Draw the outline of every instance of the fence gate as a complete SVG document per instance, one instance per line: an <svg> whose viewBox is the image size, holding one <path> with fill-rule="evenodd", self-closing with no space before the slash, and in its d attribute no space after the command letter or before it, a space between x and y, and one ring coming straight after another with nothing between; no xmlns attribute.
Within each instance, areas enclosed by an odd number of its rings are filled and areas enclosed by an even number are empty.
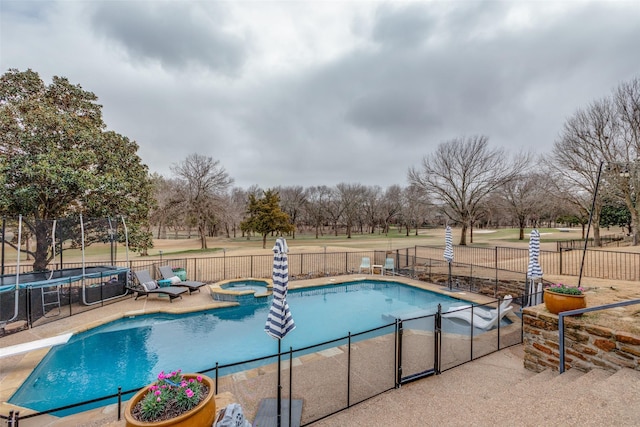
<svg viewBox="0 0 640 427"><path fill-rule="evenodd" d="M407 319L398 319L398 384L410 382L437 373L437 362L439 354L439 331L437 319L437 314L414 317L407 317Z"/></svg>

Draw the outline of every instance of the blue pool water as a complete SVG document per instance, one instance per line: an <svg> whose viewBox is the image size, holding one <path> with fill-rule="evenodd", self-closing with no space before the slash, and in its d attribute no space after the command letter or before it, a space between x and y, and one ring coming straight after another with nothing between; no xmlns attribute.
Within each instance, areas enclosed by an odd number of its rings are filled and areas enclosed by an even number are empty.
<svg viewBox="0 0 640 427"><path fill-rule="evenodd" d="M277 354L277 342L263 331L272 297L259 299L252 304L180 315L156 314L121 319L73 336L67 344L53 348L8 402L40 411L51 409L116 393L119 386L124 391L139 388L153 381L159 372L181 369L185 372L197 372L211 369L217 362L221 365ZM394 282L370 281L358 281L345 284L289 291L287 300L297 327L282 340L282 349L298 349L391 323L392 315L400 315L404 318L436 312L439 303L445 312L449 307L468 302Z"/></svg>

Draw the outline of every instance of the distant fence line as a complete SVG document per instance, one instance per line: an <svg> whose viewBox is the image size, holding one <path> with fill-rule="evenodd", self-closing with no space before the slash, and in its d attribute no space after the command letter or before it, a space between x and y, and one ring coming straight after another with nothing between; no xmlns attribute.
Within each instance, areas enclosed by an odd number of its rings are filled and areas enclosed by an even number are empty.
<svg viewBox="0 0 640 427"><path fill-rule="evenodd" d="M464 246L454 246L454 267L462 265L469 265L526 274L529 261L528 249L524 248L498 247L488 248ZM640 280L640 253L635 253L587 249L585 255L583 277L614 280L635 281ZM578 276L582 260L583 250L562 249L557 252L553 251L541 250L539 259L544 275L557 275ZM418 258L443 259L444 248L440 246L416 246L416 254Z"/></svg>
<svg viewBox="0 0 640 427"><path fill-rule="evenodd" d="M376 250L345 252L289 253L289 273L292 280L354 273L358 273L362 258L369 257L372 265L383 265L386 257L394 258L396 270L402 269L406 275L415 276L415 270L423 268L427 263L431 266L446 265L443 255L445 246L417 246L390 251ZM148 269L155 278L160 277L157 267L164 265L185 268L189 279L210 282L238 278L271 278L273 258L271 254L232 256L224 255L202 258L184 258L144 259L114 262L116 266L129 268L133 270ZM526 275L529 259L528 248L498 247L479 247L454 245L453 274L458 270L481 269L497 270ZM585 255L583 277L630 281L640 281L640 253L587 249ZM541 250L539 261L545 275L557 275L578 276L584 250L562 249L556 251ZM55 270L65 268L79 268L83 265L77 261L50 266ZM16 274L16 265L4 265L5 275ZM31 265L21 264L21 274L31 270ZM101 262L86 262L85 266L105 265Z"/></svg>
<svg viewBox="0 0 640 427"><path fill-rule="evenodd" d="M615 234L611 235L604 235L600 237L600 245L608 247L614 247L627 246L632 239L632 237L624 234ZM570 240L556 241L557 251L573 249L583 249L585 245L585 239L572 239ZM595 238L589 238L587 242L587 247L595 247Z"/></svg>

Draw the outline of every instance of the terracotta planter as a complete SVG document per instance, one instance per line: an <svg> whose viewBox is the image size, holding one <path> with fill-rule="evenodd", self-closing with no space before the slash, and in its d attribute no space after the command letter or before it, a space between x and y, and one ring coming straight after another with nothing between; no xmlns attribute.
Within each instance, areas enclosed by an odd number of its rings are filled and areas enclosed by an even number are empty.
<svg viewBox="0 0 640 427"><path fill-rule="evenodd" d="M124 413L127 427L182 427L205 426L212 426L215 417L216 411L213 380L206 376L200 375L204 384L208 387L209 391L204 400L199 403L196 407L175 418L157 422L145 422L134 419L131 413L136 404L146 395L150 386L146 386L138 392L129 400ZM183 374L184 379L197 378L198 374Z"/></svg>
<svg viewBox="0 0 640 427"><path fill-rule="evenodd" d="M561 312L578 309L586 308L586 295L571 295L558 293L545 289L544 292L544 302L548 311L556 315Z"/></svg>

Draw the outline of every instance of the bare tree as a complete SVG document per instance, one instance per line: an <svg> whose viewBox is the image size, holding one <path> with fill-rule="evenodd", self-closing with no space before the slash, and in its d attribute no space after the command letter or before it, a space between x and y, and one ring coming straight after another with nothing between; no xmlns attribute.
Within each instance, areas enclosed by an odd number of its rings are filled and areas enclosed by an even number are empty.
<svg viewBox="0 0 640 427"><path fill-rule="evenodd" d="M149 219L150 223L157 227L156 238L161 239L167 238L167 230L172 228L176 232L184 226L184 209L186 205L186 200L182 188L182 184L179 180L173 179L169 179L154 173L150 178L152 183L156 204L151 210Z"/></svg>
<svg viewBox="0 0 640 427"><path fill-rule="evenodd" d="M219 165L219 161L199 154L191 154L182 162L172 166L172 171L185 182L190 216L196 224L201 242L201 249L207 249L207 229L214 221L216 214L216 209L220 207L220 202L228 188L233 182L223 167Z"/></svg>
<svg viewBox="0 0 640 427"><path fill-rule="evenodd" d="M588 214L592 209L593 204L592 220L594 241L595 245L600 246L599 218L602 207L602 193L597 194L598 197L594 198L598 184L597 179L602 162L611 163L620 157L619 148L614 144L618 130L613 101L609 98L604 98L590 104L586 109L580 109L565 122L560 138L554 145L548 165L555 177L557 188L568 187L567 195L575 205Z"/></svg>
<svg viewBox="0 0 640 427"><path fill-rule="evenodd" d="M492 192L512 179L527 167L529 155L520 155L512 160L508 159L503 149L489 149L488 138L484 136L474 136L454 139L441 144L432 155L423 158L421 170L410 168L408 176L409 182L422 188L433 196L434 202L439 203L448 217L462 225L460 245L466 245L466 236L468 228L472 226L482 202Z"/></svg>
<svg viewBox="0 0 640 427"><path fill-rule="evenodd" d="M500 197L501 203L505 210L516 222L519 229L519 240L524 240L524 229L530 221L536 224L548 193L547 189L548 187L546 178L539 173L529 173L527 174L521 174L505 184L498 193Z"/></svg>
<svg viewBox="0 0 640 427"><path fill-rule="evenodd" d="M378 221L380 214L380 207L382 200L381 193L382 189L378 186L374 186L372 187L368 187L364 190L365 192L364 198L362 204L362 214L363 222L368 224L368 233L374 233L379 222ZM364 232L361 228L360 232Z"/></svg>
<svg viewBox="0 0 640 427"><path fill-rule="evenodd" d="M384 233L388 235L390 225L400 213L402 208L402 188L398 185L392 185L386 189L380 204L380 218Z"/></svg>
<svg viewBox="0 0 640 427"><path fill-rule="evenodd" d="M319 238L320 230L325 221L328 217L326 209L326 206L331 196L331 189L326 186L319 186L315 187L312 187L307 190L307 202L305 206L305 212L308 223L314 227L316 240Z"/></svg>
<svg viewBox="0 0 640 427"><path fill-rule="evenodd" d="M362 206L366 192L366 188L360 184L353 184L339 183L337 187L340 203L343 207L343 213L345 221L347 238L351 238L353 225L357 222L358 218L362 211Z"/></svg>
<svg viewBox="0 0 640 427"><path fill-rule="evenodd" d="M240 224L244 217L247 207L248 193L237 187L232 189L230 194L225 198L224 209L222 212L222 218L223 226L225 230L225 234L227 238L237 238L237 232L240 228Z"/></svg>
<svg viewBox="0 0 640 427"><path fill-rule="evenodd" d="M325 211L327 215L327 218L331 223L334 230L334 234L337 238L338 234L338 229L339 223L342 218L345 207L338 191L337 188L332 188L329 193L326 202L325 207Z"/></svg>
<svg viewBox="0 0 640 427"><path fill-rule="evenodd" d="M415 235L418 235L420 226L428 216L429 206L427 194L422 188L415 185L410 185L403 190L402 195L402 202L400 215L401 219L401 224L406 228L406 236L409 236L411 228L415 226Z"/></svg>
<svg viewBox="0 0 640 427"><path fill-rule="evenodd" d="M640 78L636 78L631 81L620 85L614 93L614 101L617 123L619 132L615 142L618 147L619 158L606 169L614 173L608 175L615 187L614 195L625 203L631 215L633 242L634 246L639 244L640 216L639 212L640 208Z"/></svg>
<svg viewBox="0 0 640 427"><path fill-rule="evenodd" d="M276 188L275 190L279 192L280 198L280 204L284 212L288 214L291 221L294 227L292 234L293 239L295 239L295 227L298 227L304 207L307 201L307 194L302 186L295 186L289 187Z"/></svg>

